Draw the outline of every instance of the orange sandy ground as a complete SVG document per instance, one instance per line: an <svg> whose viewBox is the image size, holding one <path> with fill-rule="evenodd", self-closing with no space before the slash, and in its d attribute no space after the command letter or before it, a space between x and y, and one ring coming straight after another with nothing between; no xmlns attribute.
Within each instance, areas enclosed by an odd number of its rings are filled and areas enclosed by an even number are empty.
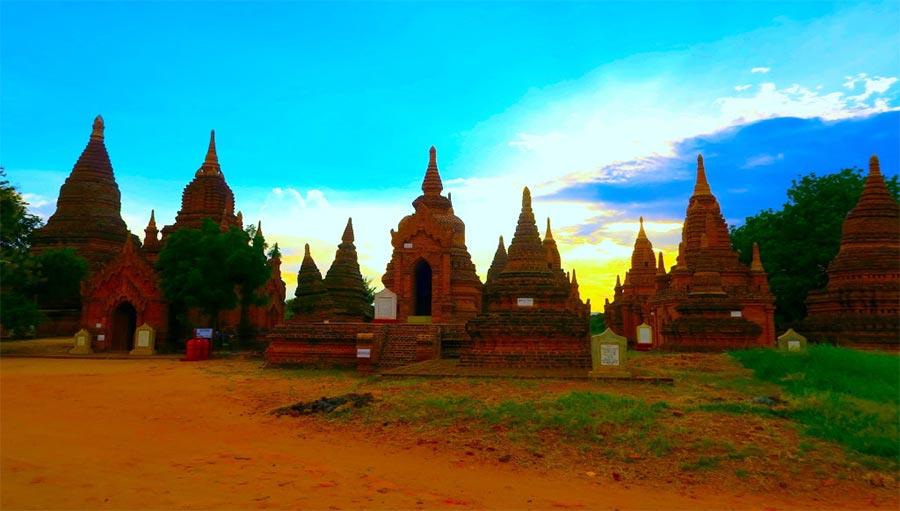
<svg viewBox="0 0 900 511"><path fill-rule="evenodd" d="M860 486L824 489L821 496L776 495L702 485L643 486L587 477L574 470L535 468L464 456L451 449L418 444L414 439L368 441L364 428L349 425L330 430L306 419L278 418L267 413L275 407L295 402L297 396L316 395L329 391L317 378L284 379L277 370L260 377L240 376L242 369L257 367L260 361L222 360L187 364L176 360L85 360L0 357L0 506L4 509L571 509L898 509L897 498L875 498Z"/></svg>

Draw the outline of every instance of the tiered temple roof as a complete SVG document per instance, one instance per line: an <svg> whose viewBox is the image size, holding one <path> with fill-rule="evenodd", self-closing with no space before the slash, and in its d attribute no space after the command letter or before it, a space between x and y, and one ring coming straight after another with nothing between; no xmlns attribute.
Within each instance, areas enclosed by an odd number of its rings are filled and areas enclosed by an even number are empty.
<svg viewBox="0 0 900 511"><path fill-rule="evenodd" d="M342 241L336 252L334 261L326 275L323 282L334 305L334 314L336 318L342 318L347 321L354 320L362 321L363 319L372 317L371 305L368 301L365 284L360 271L354 239L352 220L349 218L342 236Z"/></svg>
<svg viewBox="0 0 900 511"><path fill-rule="evenodd" d="M99 114L95 119L89 141L60 190L55 213L49 218L46 225L36 231L34 235L33 250L38 253L44 250L71 247L89 262L89 268L93 272L120 253L124 242L130 235L121 215L121 197L104 141L104 122Z"/></svg>
<svg viewBox="0 0 900 511"><path fill-rule="evenodd" d="M617 285L614 296L614 302L605 304L605 317L607 326L616 333L625 337L631 341L635 340L637 326L648 321L649 309L646 304L656 291L658 267L652 244L644 231L643 217L639 218L640 227L633 249L630 269L626 272L624 284L617 280ZM663 257L660 251L659 258Z"/></svg>
<svg viewBox="0 0 900 511"><path fill-rule="evenodd" d="M774 345L774 299L765 283L765 273L757 257L754 270L740 263L736 253L731 247L727 227L719 205L708 184L702 156L698 156L697 177L693 194L689 201L676 263L668 274L656 272L657 290L649 301L650 317L657 346L675 350L711 350ZM648 267L652 267L652 262L647 258Z"/></svg>
<svg viewBox="0 0 900 511"><path fill-rule="evenodd" d="M234 212L235 208L234 194L226 182L217 157L215 141L215 130L210 133L210 140L206 156L200 168L196 171L194 179L185 187L182 197L182 206L176 217L175 223L164 227L162 231L164 237L180 228L186 228L201 229L204 218L209 218L218 223L225 229L232 226L243 228Z"/></svg>
<svg viewBox="0 0 900 511"><path fill-rule="evenodd" d="M484 311L468 322L466 328L473 341L473 347L461 354L461 364L471 366L540 367L590 367L589 340L589 324L590 306L583 304L578 296L578 287L574 277L571 282L556 261L557 254L550 230L542 241L535 222L530 192L527 187L523 190L522 205L514 237L508 249L507 260L503 269L490 278L484 289Z"/></svg>
<svg viewBox="0 0 900 511"><path fill-rule="evenodd" d="M441 195L443 188L437 164L435 147L430 147L429 160L422 186L423 193L412 202L416 212L401 219L397 230L391 230L393 253L382 279L383 285L397 295L397 316L402 322L412 317L436 323L463 323L481 310L481 295L482 285L465 243L465 223L454 214L451 198Z"/></svg>
<svg viewBox="0 0 900 511"><path fill-rule="evenodd" d="M900 226L900 207L887 189L877 156L870 158L868 175L858 203L847 216L842 228L842 237L839 252L827 268L828 282L826 288L811 292L807 298L808 317L800 328L812 340L867 347L900 348Z"/></svg>

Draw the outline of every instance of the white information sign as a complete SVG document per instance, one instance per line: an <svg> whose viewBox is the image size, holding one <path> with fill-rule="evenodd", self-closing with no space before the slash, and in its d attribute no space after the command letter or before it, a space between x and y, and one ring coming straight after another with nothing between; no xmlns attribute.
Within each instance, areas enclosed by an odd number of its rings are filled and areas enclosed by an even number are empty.
<svg viewBox="0 0 900 511"><path fill-rule="evenodd" d="M742 317L742 311L731 311L730 316L736 318L738 318Z"/></svg>
<svg viewBox="0 0 900 511"><path fill-rule="evenodd" d="M145 330L138 332L137 347L148 347L150 343L150 332Z"/></svg>
<svg viewBox="0 0 900 511"><path fill-rule="evenodd" d="M411 243L404 243L403 248L408 249L413 248L413 244Z"/></svg>
<svg viewBox="0 0 900 511"><path fill-rule="evenodd" d="M530 307L534 306L534 302L533 298L517 298L517 306L522 307Z"/></svg>
<svg viewBox="0 0 900 511"><path fill-rule="evenodd" d="M788 350L789 351L801 351L801 342L798 340L788 340L787 344Z"/></svg>
<svg viewBox="0 0 900 511"><path fill-rule="evenodd" d="M638 336L638 342L644 344L652 343L651 338L651 332L649 327L640 328L640 326L637 330Z"/></svg>
<svg viewBox="0 0 900 511"><path fill-rule="evenodd" d="M601 345L600 349L601 353L601 365L606 366L620 366L619 349L619 345Z"/></svg>
<svg viewBox="0 0 900 511"><path fill-rule="evenodd" d="M358 348L357 351L357 358L370 358L371 356L371 349L369 348Z"/></svg>
<svg viewBox="0 0 900 511"><path fill-rule="evenodd" d="M105 336L104 334L100 334L98 335L97 336L97 340L100 341L105 341Z"/></svg>

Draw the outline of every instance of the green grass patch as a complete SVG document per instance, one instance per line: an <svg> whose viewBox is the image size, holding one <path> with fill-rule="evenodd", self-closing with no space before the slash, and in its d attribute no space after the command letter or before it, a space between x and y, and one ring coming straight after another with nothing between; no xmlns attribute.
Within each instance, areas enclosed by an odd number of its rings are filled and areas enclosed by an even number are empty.
<svg viewBox="0 0 900 511"><path fill-rule="evenodd" d="M888 460L895 466L900 459L900 359L896 355L864 352L829 346L811 346L806 353L783 353L770 350L749 350L730 353L746 367L753 370L756 378L779 385L793 397L785 410L769 410L803 424L808 435L837 443L855 452ZM732 409L720 408L735 413L767 413L764 408L747 405L731 405Z"/></svg>

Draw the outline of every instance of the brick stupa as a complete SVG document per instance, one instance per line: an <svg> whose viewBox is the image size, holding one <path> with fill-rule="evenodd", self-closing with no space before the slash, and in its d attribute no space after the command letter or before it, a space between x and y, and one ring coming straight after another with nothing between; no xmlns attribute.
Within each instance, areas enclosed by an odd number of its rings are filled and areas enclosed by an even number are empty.
<svg viewBox="0 0 900 511"><path fill-rule="evenodd" d="M235 212L235 203L234 194L226 182L217 157L215 139L215 130L210 133L210 139L207 154L200 168L196 171L194 179L185 187L182 197L182 206L177 214L175 223L164 227L162 233L164 238L178 229L183 228L201 229L204 218L210 218L226 229L232 226L244 229Z"/></svg>
<svg viewBox="0 0 900 511"><path fill-rule="evenodd" d="M850 346L896 350L900 347L900 208L886 187L877 156L872 156L869 163L869 172L859 201L847 216L842 228L842 237L839 252L827 268L828 283L825 288L811 292L807 299L808 316L799 329L812 340Z"/></svg>
<svg viewBox="0 0 900 511"><path fill-rule="evenodd" d="M700 351L775 346L774 315L774 298L769 290L766 273L759 259L759 250L754 250L754 260L751 269L739 262L737 254L731 246L727 226L718 203L707 181L702 156L699 155L695 187L688 206L676 263L668 274L657 272L658 289L649 301L650 317L655 346L663 349Z"/></svg>
<svg viewBox="0 0 900 511"><path fill-rule="evenodd" d="M336 252L334 260L323 281L334 307L333 312L333 320L340 321L360 321L371 319L373 315L367 296L366 287L359 268L357 251L354 242L352 219L348 219L341 241Z"/></svg>
<svg viewBox="0 0 900 511"><path fill-rule="evenodd" d="M121 195L114 176L113 170L104 141L104 122L99 114L95 119L89 141L60 190L56 210L43 227L35 231L32 249L36 254L48 249L73 248L78 255L86 259L92 274L121 252L123 244L130 235L121 215Z"/></svg>
<svg viewBox="0 0 900 511"><path fill-rule="evenodd" d="M634 342L636 338L636 330L638 326L645 322L649 323L649 310L646 302L655 294L657 286L657 273L658 267L652 244L646 235L641 216L639 231L635 242L631 260L631 266L625 275L624 284L618 283L615 289L614 302L605 304L605 317L607 326L617 334L626 337L629 341Z"/></svg>
<svg viewBox="0 0 900 511"><path fill-rule="evenodd" d="M435 148L431 146L429 162L422 185L423 194L412 203L416 212L401 219L397 230L391 230L393 253L382 279L383 285L397 295L397 318L402 321L413 320L419 322L446 323L463 323L481 311L482 285L465 243L465 223L454 214L451 199L442 195L443 185L438 171Z"/></svg>
<svg viewBox="0 0 900 511"><path fill-rule="evenodd" d="M581 302L575 278L570 282L560 264L550 230L542 241L536 225L532 209L530 191L526 187L523 192L522 207L515 234L507 252L507 260L501 271L490 278L484 288L485 310L467 323L466 328L473 341L473 346L461 354L460 364L466 366L526 367L551 368L590 368L589 327L590 306ZM498 248L498 255L493 266L502 264L502 251Z"/></svg>
<svg viewBox="0 0 900 511"><path fill-rule="evenodd" d="M334 309L334 305L325 286L321 273L311 255L309 244L306 244L304 256L298 273L295 297L291 307L292 316L290 320L294 322L307 323L321 323L330 319Z"/></svg>

